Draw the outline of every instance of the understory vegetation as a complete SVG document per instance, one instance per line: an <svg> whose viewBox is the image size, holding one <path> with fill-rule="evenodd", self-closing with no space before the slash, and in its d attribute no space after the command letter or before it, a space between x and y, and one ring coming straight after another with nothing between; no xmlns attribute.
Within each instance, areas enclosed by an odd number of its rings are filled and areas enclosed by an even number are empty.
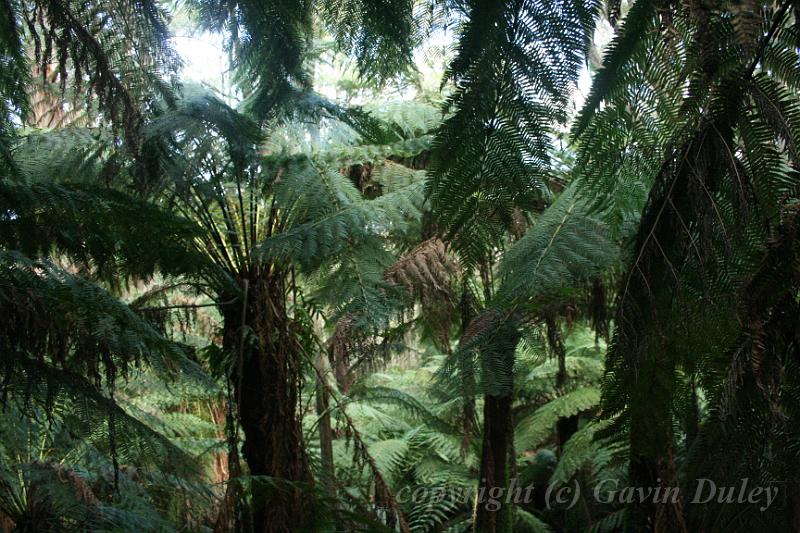
<svg viewBox="0 0 800 533"><path fill-rule="evenodd" d="M706 0L0 0L0 531L216 532L657 532L800 531L800 2ZM186 61L178 35L219 46L228 60L210 80L193 77L192 69L213 67L213 57Z"/></svg>

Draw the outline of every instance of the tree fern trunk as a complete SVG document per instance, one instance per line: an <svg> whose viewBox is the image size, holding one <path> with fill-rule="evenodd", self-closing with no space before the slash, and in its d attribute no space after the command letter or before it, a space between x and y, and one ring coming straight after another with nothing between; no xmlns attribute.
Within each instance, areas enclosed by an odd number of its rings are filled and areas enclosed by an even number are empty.
<svg viewBox="0 0 800 533"><path fill-rule="evenodd" d="M513 526L513 503L505 503L510 481L516 470L513 442L514 431L513 420L513 372L516 346L520 337L515 323L506 322L497 326L497 334L492 347L482 352L483 366L484 386L488 388L484 397L483 441L477 506L474 526L477 533L511 533ZM495 374L491 379L488 374Z"/></svg>
<svg viewBox="0 0 800 533"><path fill-rule="evenodd" d="M566 394L565 388L568 376L566 366L566 351L563 336L559 325L555 316L548 316L545 320L548 343L552 351L556 354L558 365L558 371L556 375L555 386L559 394ZM563 448L565 444L578 428L579 419L578 415L571 416L558 419L556 426L556 438L559 455L563 452Z"/></svg>
<svg viewBox="0 0 800 533"><path fill-rule="evenodd" d="M283 287L278 279L263 278L253 282L243 306L234 304L224 309L224 343L227 353L234 353L237 367L234 384L240 422L245 438L242 451L252 476L264 476L261 480L254 478L252 482L252 515L254 530L265 533L286 533L298 531L308 523L308 511L303 502L302 485L310 483L312 478L308 467L297 410L299 394L300 354L291 330L291 323L285 312Z"/></svg>
<svg viewBox="0 0 800 533"><path fill-rule="evenodd" d="M674 370L669 361L660 360L659 365L640 369L639 379L636 380L637 398L645 398L649 391L649 401L642 405L631 405L630 440L630 487L641 487L646 491L662 487L674 487L679 485L674 459L675 444L670 413L674 382L672 378ZM636 502L631 510L627 531L665 533L686 531L681 500L676 504L670 503L654 503L653 499L643 498L644 501Z"/></svg>
<svg viewBox="0 0 800 533"><path fill-rule="evenodd" d="M463 402L462 423L463 437L461 447L462 456L465 456L472 439L477 433L477 418L475 400L475 377L471 366L472 362L460 359L459 363L461 366L459 374L462 380ZM461 324L459 337L463 337L475 314L475 302L469 289L466 276L462 280L462 289L459 307Z"/></svg>
<svg viewBox="0 0 800 533"><path fill-rule="evenodd" d="M331 419L329 408L329 402L328 393L323 384L318 383L316 389L316 409L319 420L318 428L319 432L322 467L327 479L325 481L331 489L335 488L335 474L333 460L333 437ZM319 376L318 379L323 379Z"/></svg>
<svg viewBox="0 0 800 533"><path fill-rule="evenodd" d="M512 410L512 396L492 396L486 395L484 403L484 431L477 508L474 531L482 533L492 533L511 532L513 524L512 504L506 504L505 499L509 483L510 463L509 459L513 437Z"/></svg>

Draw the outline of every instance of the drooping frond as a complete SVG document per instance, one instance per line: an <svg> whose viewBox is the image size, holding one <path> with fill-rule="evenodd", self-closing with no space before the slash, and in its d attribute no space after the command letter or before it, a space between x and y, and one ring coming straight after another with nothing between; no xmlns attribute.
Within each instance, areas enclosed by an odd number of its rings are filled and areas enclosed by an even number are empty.
<svg viewBox="0 0 800 533"><path fill-rule="evenodd" d="M8 350L17 353L29 354L36 359L51 361L99 381L106 377L106 372L126 371L129 365L146 362L167 375L184 370L198 375L195 364L188 361L185 354L178 346L159 335L152 326L99 286L45 261L33 261L15 252L0 252L2 287L3 342Z"/></svg>
<svg viewBox="0 0 800 533"><path fill-rule="evenodd" d="M15 131L14 118L25 118L29 107L26 88L30 76L30 72L23 47L23 40L21 24L19 13L19 4L14 0L5 0L0 11L0 96L0 162L0 172L7 172L12 170L14 166L10 146Z"/></svg>
<svg viewBox="0 0 800 533"><path fill-rule="evenodd" d="M577 389L549 402L529 416L519 421L515 431L515 449L520 450L534 449L549 438L556 423L560 418L569 417L596 407L600 401L600 392L598 388L587 387Z"/></svg>
<svg viewBox="0 0 800 533"><path fill-rule="evenodd" d="M581 137L603 101L616 89L627 82L639 81L627 77L624 68L633 56L641 51L644 44L650 42L647 38L647 33L652 31L657 27L658 19L656 12L657 3L650 0L637 0L630 8L621 26L617 28L617 35L604 52L602 68L595 74L591 91L582 109L573 126L573 136Z"/></svg>
<svg viewBox="0 0 800 533"><path fill-rule="evenodd" d="M2 380L0 391L5 401L15 401L23 410L37 408L63 421L76 438L82 439L119 461L143 467L157 467L161 472L183 475L198 475L197 463L188 455L173 444L165 437L130 415L117 404L115 400L102 394L93 383L77 373L54 367L50 364L16 353L0 364L0 376Z"/></svg>
<svg viewBox="0 0 800 533"><path fill-rule="evenodd" d="M563 111L572 82L576 79L583 52L593 25L593 6L571 1L542 2L525 0L518 2L475 1L466 7L468 17L461 28L457 55L449 67L447 78L453 81L455 89L446 106L454 112L439 128L433 151L433 170L428 188L434 210L449 234L455 238L455 247L469 265L476 263L509 225L514 207L530 210L549 194L549 149L553 122L564 118Z"/></svg>
<svg viewBox="0 0 800 533"><path fill-rule="evenodd" d="M606 269L613 265L617 257L615 247L609 236L605 225L589 213L589 204L578 195L574 186L561 193L557 201L540 216L533 227L516 243L509 249L500 264L501 285L496 297L499 304L505 306L527 306L530 302L542 305L541 299L556 296L563 296L564 292L601 274Z"/></svg>
<svg viewBox="0 0 800 533"><path fill-rule="evenodd" d="M364 199L350 181L338 172L316 166L311 160L290 161L275 184L276 201L283 207L286 227L282 232L269 238L261 246L258 251L276 259L296 261L305 268L310 268L339 254L370 235L377 235L388 231L399 232L416 217L422 200L422 183L418 182L371 200Z"/></svg>
<svg viewBox="0 0 800 533"><path fill-rule="evenodd" d="M334 36L340 49L356 59L361 75L375 77L380 81L399 73L413 65L412 58L415 34L414 27L414 2L410 0L393 0L389 2L372 0L325 0L320 7L320 13L327 26Z"/></svg>
<svg viewBox="0 0 800 533"><path fill-rule="evenodd" d="M99 189L95 186L45 183L23 183L4 180L0 184L0 242L5 249L18 251L30 257L64 256L91 276L113 283L125 278L146 279L152 277L157 271L165 275L175 274L200 273L203 268L203 256L194 250L193 240L198 230L189 221L177 217L149 203L110 189Z"/></svg>
<svg viewBox="0 0 800 533"><path fill-rule="evenodd" d="M312 2L288 0L267 3L250 0L230 2L219 0L196 0L201 24L207 29L224 34L226 38L226 46L236 73L237 81L244 91L248 108L258 120L274 116L285 99L296 89L309 89L311 82L306 57L310 43L312 23Z"/></svg>
<svg viewBox="0 0 800 533"><path fill-rule="evenodd" d="M184 142L202 142L217 133L226 144L233 157L243 158L252 156L256 146L263 138L263 134L257 124L248 116L236 111L207 89L193 84L187 84L182 89L180 97L173 106L160 110L158 114L146 127L145 132L148 142L155 144L159 140L171 139L172 136L180 136Z"/></svg>
<svg viewBox="0 0 800 533"><path fill-rule="evenodd" d="M138 129L142 124L144 107L154 95L170 95L169 77L174 74L178 61L169 44L166 12L152 1L127 1L106 5L102 3L93 5L65 0L37 0L9 3L9 16L17 18L19 31L32 45L34 59L44 77L55 71L60 84L71 83L77 90L88 89L89 100L94 95L98 107L110 121L121 127L125 134L127 147L133 155L139 156L141 147Z"/></svg>

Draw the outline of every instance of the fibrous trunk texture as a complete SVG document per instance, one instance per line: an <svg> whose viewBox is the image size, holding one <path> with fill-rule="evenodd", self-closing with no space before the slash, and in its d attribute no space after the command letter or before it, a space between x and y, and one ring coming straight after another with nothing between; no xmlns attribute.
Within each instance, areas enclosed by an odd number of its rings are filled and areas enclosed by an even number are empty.
<svg viewBox="0 0 800 533"><path fill-rule="evenodd" d="M300 386L300 350L292 330L292 324L285 310L285 292L281 280L264 277L244 285L244 303L233 304L224 309L225 330L224 343L226 351L235 355L237 368L234 374L234 389L239 419L245 438L242 450L252 478L252 522L254 531L266 533L286 533L298 531L308 524L308 506L303 503L303 488L309 485L312 479L305 454L300 423L297 412Z"/></svg>
<svg viewBox="0 0 800 533"><path fill-rule="evenodd" d="M511 454L513 437L512 402L511 396L494 396L486 395L484 402L484 428L479 488L474 531L482 533L512 532L512 503L506 503L506 493L509 483L509 458Z"/></svg>

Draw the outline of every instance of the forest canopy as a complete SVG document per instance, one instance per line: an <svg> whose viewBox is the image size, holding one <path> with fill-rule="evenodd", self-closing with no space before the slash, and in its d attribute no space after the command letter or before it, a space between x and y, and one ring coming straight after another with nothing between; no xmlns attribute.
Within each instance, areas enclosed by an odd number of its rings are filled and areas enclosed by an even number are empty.
<svg viewBox="0 0 800 533"><path fill-rule="evenodd" d="M452 533L800 531L800 1L644 0L0 0L0 532L445 532Z"/></svg>

